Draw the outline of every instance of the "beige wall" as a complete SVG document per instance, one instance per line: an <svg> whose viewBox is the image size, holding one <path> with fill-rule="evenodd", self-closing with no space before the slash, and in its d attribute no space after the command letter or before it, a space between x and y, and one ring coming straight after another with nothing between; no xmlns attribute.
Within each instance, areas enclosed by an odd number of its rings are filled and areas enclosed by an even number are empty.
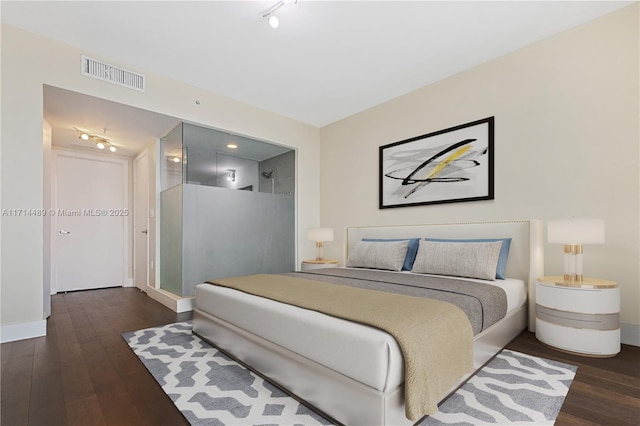
<svg viewBox="0 0 640 426"><path fill-rule="evenodd" d="M638 8L636 4L612 14L368 110L321 129L322 150L321 165L321 224L338 230L351 225L412 224L448 221L468 221L586 217L604 218L606 223L606 244L585 247L585 274L618 281L622 292L622 322L633 325L640 325L639 226L639 59ZM476 120L495 115L495 200L378 210L378 150L379 146ZM545 255L546 274L562 273L562 246L548 244ZM325 244L326 257L341 257L342 235L337 231L337 241Z"/></svg>
<svg viewBox="0 0 640 426"><path fill-rule="evenodd" d="M189 121L296 148L298 157L297 184L297 217L299 258L313 257L314 249L306 241L306 229L319 225L319 130L314 127L165 78L158 75L104 58L3 25L1 34L2 84L1 116L2 124L1 192L3 209L43 208L43 83L183 119ZM36 324L35 329L41 329L43 317L43 220L39 217L4 217L1 224L2 241L1 254L1 321L3 333L16 327L28 333L29 324ZM132 70L141 72L147 76L147 91L143 93L131 90L80 75L80 54L86 54Z"/></svg>

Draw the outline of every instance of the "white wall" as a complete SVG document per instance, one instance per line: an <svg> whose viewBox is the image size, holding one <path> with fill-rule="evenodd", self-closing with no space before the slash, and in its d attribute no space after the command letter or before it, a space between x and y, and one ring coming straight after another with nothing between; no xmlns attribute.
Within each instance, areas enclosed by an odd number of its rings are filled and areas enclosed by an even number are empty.
<svg viewBox="0 0 640 426"><path fill-rule="evenodd" d="M299 258L313 255L313 247L308 247L305 229L319 225L319 130L311 126L177 82L143 70L105 58L7 26L2 24L1 34L2 86L1 114L2 126L1 192L3 209L43 208L43 83L175 117L184 120L296 148L299 160L297 174L298 189L297 198L298 212L297 219ZM43 307L43 221L41 217L5 217L1 221L2 242L1 255L1 322L3 335L20 338L44 334ZM85 54L145 74L147 78L147 91L142 93L80 75L80 54Z"/></svg>
<svg viewBox="0 0 640 426"><path fill-rule="evenodd" d="M606 220L606 244L585 246L585 275L618 281L622 294L621 321L634 327L624 329L622 337L640 344L639 326L640 322L639 227L639 77L638 4L602 18L365 111L321 129L322 150L321 165L321 225L336 228L336 241L325 244L326 257L342 258L342 228L355 225L412 224L452 221L476 221L538 218L600 217ZM495 200L378 210L378 146L495 115ZM562 246L547 245L545 255L545 274L562 274ZM631 337L625 334L629 329L637 334Z"/></svg>
<svg viewBox="0 0 640 426"><path fill-rule="evenodd" d="M159 139L149 144L145 149L148 156L149 188L149 200L148 249L148 254L150 262L148 270L148 286L151 288L156 288L156 243L157 239L156 218L156 193L159 189L157 175L159 171L157 167L156 145L159 145Z"/></svg>
<svg viewBox="0 0 640 426"><path fill-rule="evenodd" d="M13 33L3 29L1 35L2 74L1 89L1 136L2 142L1 179L2 209L41 209L43 205L43 107L42 79L35 85L31 78L34 73L43 73L51 68L38 59L25 55L30 60L19 67L10 64L19 60L22 53L18 43L13 44ZM2 257L1 286L1 307L2 341L12 340L23 335L40 335L46 331L43 308L43 217L27 216L1 216ZM34 55L42 54L41 49L35 49Z"/></svg>
<svg viewBox="0 0 640 426"><path fill-rule="evenodd" d="M51 274L52 270L51 266L51 253L52 247L51 230L53 223L52 217L49 215L43 217L43 315L46 319L51 313ZM52 192L53 191L52 182L52 126L45 120L43 120L43 208L49 210L52 206Z"/></svg>

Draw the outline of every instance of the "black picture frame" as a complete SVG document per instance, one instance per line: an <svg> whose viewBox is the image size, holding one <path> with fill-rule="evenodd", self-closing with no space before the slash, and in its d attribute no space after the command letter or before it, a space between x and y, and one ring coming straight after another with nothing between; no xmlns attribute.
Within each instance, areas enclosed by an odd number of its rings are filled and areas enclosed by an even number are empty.
<svg viewBox="0 0 640 426"><path fill-rule="evenodd" d="M486 200L494 200L494 116L452 127L379 147L379 209Z"/></svg>

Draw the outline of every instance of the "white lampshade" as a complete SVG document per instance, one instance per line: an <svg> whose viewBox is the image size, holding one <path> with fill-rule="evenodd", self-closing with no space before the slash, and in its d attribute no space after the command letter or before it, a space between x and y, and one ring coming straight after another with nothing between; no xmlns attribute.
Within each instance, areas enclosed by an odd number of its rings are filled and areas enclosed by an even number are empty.
<svg viewBox="0 0 640 426"><path fill-rule="evenodd" d="M329 241L333 241L334 237L334 233L332 228L310 228L307 233L307 238L312 241L320 242Z"/></svg>
<svg viewBox="0 0 640 426"><path fill-rule="evenodd" d="M550 220L547 224L547 239L549 243L574 244L592 244L605 242L605 228L603 219L565 219L561 220Z"/></svg>

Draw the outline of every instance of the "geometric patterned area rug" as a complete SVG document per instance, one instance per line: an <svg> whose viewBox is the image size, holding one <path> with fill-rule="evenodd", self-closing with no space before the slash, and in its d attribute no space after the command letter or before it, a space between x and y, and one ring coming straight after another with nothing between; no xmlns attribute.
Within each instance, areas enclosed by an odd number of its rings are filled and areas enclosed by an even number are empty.
<svg viewBox="0 0 640 426"><path fill-rule="evenodd" d="M421 421L420 426L444 425L483 425L487 424L502 425L553 425L578 368L570 365L504 349L452 395L439 406L439 412Z"/></svg>
<svg viewBox="0 0 640 426"><path fill-rule="evenodd" d="M191 322L187 321L123 334L125 340L191 425L204 426L277 425L328 425L333 424L270 383L239 364L225 354L193 334Z"/></svg>
<svg viewBox="0 0 640 426"><path fill-rule="evenodd" d="M251 371L192 333L191 321L187 321L123 334L125 340L188 421L196 426L301 425L333 425L330 421ZM577 367L507 350L503 350L451 396L439 406L439 412L422 420L419 426L448 425L553 425L575 374Z"/></svg>

